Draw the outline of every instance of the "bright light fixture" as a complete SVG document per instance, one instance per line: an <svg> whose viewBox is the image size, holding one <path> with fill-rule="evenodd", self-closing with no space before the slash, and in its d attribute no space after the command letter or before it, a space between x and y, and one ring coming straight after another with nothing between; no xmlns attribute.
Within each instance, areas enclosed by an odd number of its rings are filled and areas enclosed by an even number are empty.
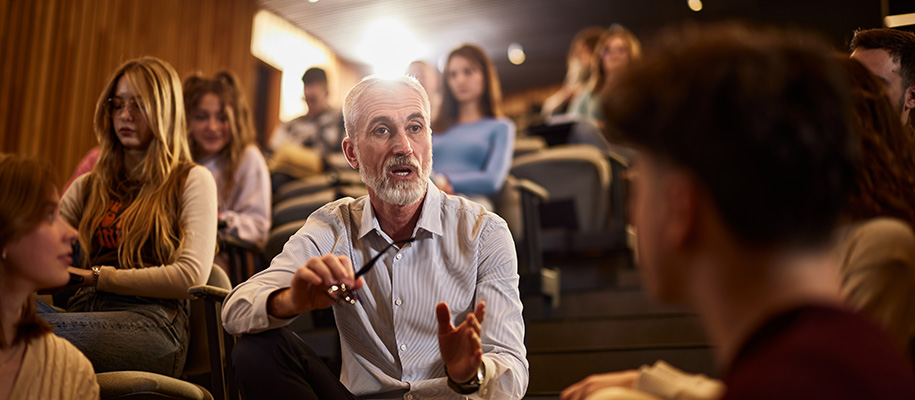
<svg viewBox="0 0 915 400"><path fill-rule="evenodd" d="M889 15L884 18L884 23L886 27L892 28L902 26L912 25L915 24L915 13L908 13L910 14Z"/></svg>
<svg viewBox="0 0 915 400"><path fill-rule="evenodd" d="M381 18L367 25L362 41L357 47L357 52L363 60L373 66L375 75L386 77L392 77L402 75L411 61L423 58L427 52L426 48L399 20L392 18Z"/></svg>
<svg viewBox="0 0 915 400"><path fill-rule="evenodd" d="M703 6L702 1L700 0L688 0L688 5L691 10L695 12L698 12L702 10Z"/></svg>
<svg viewBox="0 0 915 400"><path fill-rule="evenodd" d="M520 65L526 60L526 56L521 45L518 43L512 42L508 47L508 57L510 62L515 65Z"/></svg>

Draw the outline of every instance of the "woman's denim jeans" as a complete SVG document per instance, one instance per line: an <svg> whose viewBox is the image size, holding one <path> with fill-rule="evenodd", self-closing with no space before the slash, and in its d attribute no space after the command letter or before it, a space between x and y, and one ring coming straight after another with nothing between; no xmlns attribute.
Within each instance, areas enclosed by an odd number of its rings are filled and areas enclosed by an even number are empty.
<svg viewBox="0 0 915 400"><path fill-rule="evenodd" d="M83 288L69 300L67 312L59 312L53 307L38 301L38 314L53 327L55 334L68 340L87 356L92 363L96 372L131 370L147 371L175 377L181 376L187 354L188 334L188 325L186 301L118 295L104 292L98 292L93 288Z"/></svg>

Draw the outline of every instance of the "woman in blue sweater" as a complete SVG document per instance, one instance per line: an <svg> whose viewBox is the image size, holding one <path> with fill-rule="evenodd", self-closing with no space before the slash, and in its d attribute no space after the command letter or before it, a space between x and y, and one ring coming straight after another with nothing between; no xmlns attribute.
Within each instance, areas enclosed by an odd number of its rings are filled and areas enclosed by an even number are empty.
<svg viewBox="0 0 915 400"><path fill-rule="evenodd" d="M435 184L445 192L465 195L475 200L486 203L486 197L498 192L505 181L512 159L515 131L515 125L501 113L501 89L495 69L486 55L479 47L467 44L453 50L449 55L445 71L445 81L441 109L433 125L433 169L436 175Z"/></svg>

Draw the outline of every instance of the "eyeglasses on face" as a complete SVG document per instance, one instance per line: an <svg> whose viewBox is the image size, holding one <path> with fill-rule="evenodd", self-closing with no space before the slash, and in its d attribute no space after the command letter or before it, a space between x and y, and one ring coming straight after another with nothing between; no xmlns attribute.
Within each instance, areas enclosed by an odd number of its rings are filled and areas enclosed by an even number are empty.
<svg viewBox="0 0 915 400"><path fill-rule="evenodd" d="M327 295L340 304L346 304L355 305L358 299L356 291L349 288L343 283L331 285L326 291ZM410 238L392 242L367 262L363 266L360 270L356 271L354 277L354 281L369 271L386 252L396 245L413 242L417 238Z"/></svg>
<svg viewBox="0 0 915 400"><path fill-rule="evenodd" d="M126 108L130 116L136 118L143 117L143 112L142 114L139 105L134 98L126 101L120 98L108 98L106 104L106 109L108 116L113 118L122 114L125 108Z"/></svg>

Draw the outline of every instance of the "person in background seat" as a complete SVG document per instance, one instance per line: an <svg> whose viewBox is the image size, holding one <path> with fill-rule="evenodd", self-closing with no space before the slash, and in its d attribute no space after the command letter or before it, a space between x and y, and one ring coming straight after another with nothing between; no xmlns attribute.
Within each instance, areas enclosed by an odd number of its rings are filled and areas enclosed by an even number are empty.
<svg viewBox="0 0 915 400"><path fill-rule="evenodd" d="M190 151L195 161L206 167L213 175L216 181L218 194L220 234L229 235L259 246L266 244L271 222L271 199L270 178L265 159L256 144L253 123L246 101L240 89L237 78L229 72L219 72L212 78L194 76L184 81L184 97L187 114ZM226 269L227 262L221 255L217 255L217 264Z"/></svg>
<svg viewBox="0 0 915 400"><path fill-rule="evenodd" d="M445 70L445 82L440 112L432 124L435 184L446 193L464 195L492 210L492 205L486 196L494 195L502 188L511 165L515 136L515 124L505 117L501 110L501 89L496 71L489 59L481 48L469 44L458 47L449 54Z"/></svg>

